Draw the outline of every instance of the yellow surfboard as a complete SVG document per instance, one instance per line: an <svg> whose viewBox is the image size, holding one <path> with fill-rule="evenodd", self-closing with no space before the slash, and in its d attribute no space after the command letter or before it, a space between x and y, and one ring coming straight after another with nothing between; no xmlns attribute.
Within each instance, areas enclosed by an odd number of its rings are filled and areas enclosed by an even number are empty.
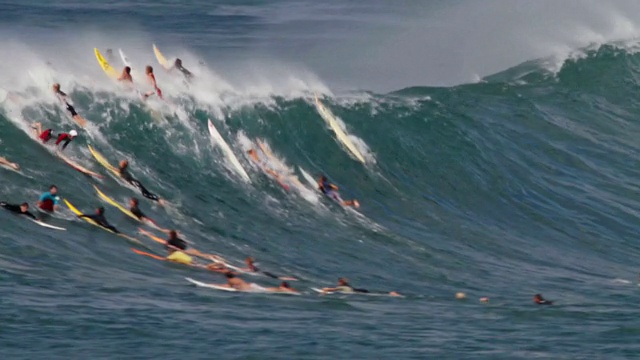
<svg viewBox="0 0 640 360"><path fill-rule="evenodd" d="M108 229L103 227L91 219L84 217L82 219L91 224L111 233L115 234L119 236L137 244L142 245L146 247L144 244L137 239L122 233L120 233L116 234L116 233ZM78 210L75 206L68 201L69 200L64 199L64 201L67 206L74 214L78 215L79 216L84 214Z"/></svg>
<svg viewBox="0 0 640 360"><path fill-rule="evenodd" d="M153 50L156 58L159 64L165 68L165 69L169 69L170 68L170 64L169 63L162 53L160 51L154 43L153 46Z"/></svg>
<svg viewBox="0 0 640 360"><path fill-rule="evenodd" d="M119 77L119 73L111 66L99 51L98 48L94 48L95 55L99 64L103 70L107 75L113 79L117 79Z"/></svg>
<svg viewBox="0 0 640 360"><path fill-rule="evenodd" d="M115 207L128 216L137 221L140 221L130 210L122 206L102 192L96 185L94 185L94 189L95 189L99 197L111 205Z"/></svg>
<svg viewBox="0 0 640 360"><path fill-rule="evenodd" d="M318 111L321 116L327 123L334 132L337 138L358 161L365 163L365 159L361 153L349 138L338 122L333 115L320 101L316 95L315 98L315 104Z"/></svg>
<svg viewBox="0 0 640 360"><path fill-rule="evenodd" d="M88 147L91 153L98 162L108 170L114 174L115 176L120 177L120 173L118 169L111 165L105 157L99 153L90 145L88 145Z"/></svg>

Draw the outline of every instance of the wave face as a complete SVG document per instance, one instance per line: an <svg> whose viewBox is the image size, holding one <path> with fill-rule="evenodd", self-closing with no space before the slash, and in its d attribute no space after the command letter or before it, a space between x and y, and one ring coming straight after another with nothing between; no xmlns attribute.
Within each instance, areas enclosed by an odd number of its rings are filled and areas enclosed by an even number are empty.
<svg viewBox="0 0 640 360"><path fill-rule="evenodd" d="M191 287L185 277L222 284L223 276L133 254L131 243L76 219L65 210L49 219L68 231L53 232L5 212L0 213L0 288L3 306L1 347L6 358L68 358L81 353L97 358L157 357L286 358L424 358L426 352L437 358L550 358L631 356L637 345L635 267L638 252L638 144L640 105L637 95L640 58L631 42L590 47L552 67L547 60L529 61L470 84L447 87L411 87L388 93L369 91L332 92L319 75L301 66L267 60L217 67L216 59L196 50L204 46L194 34L183 46L164 46L156 37L186 31L177 19L151 36L142 29L156 18L169 19L186 10L165 5L143 11L140 34L122 41L92 32L73 43L53 42L62 52L49 53L16 35L3 46L11 55L0 77L0 87L14 94L3 101L0 116L0 154L24 167L21 173L0 169L2 199L15 203L34 200L53 182L64 196L84 212L105 205L108 219L123 232L144 239L137 232L140 225L97 198L92 183L122 204L139 194L108 176L99 181L83 177L34 140L29 127L34 120L61 132L77 127L49 92L50 84L58 81L90 125L66 151L67 156L93 171L107 173L92 158L86 146L91 144L112 162L129 158L133 175L171 204L163 208L143 199L141 209L165 227L178 229L198 249L218 253L238 265L246 255L258 258L261 269L301 279L291 285L306 293L299 297L231 293ZM133 78L145 64L152 64L168 101L144 101L107 80L93 57L93 47L123 49L134 64ZM236 7L220 4L212 10L229 39L218 48L249 40L231 36L236 26L267 26L264 19L279 13L275 5ZM72 18L103 11L135 15L124 3L75 9L65 5L47 12L35 5L17 4L7 10L57 22L66 9ZM309 288L331 286L339 276L348 276L354 285L380 291L397 290L407 297L317 296ZM313 103L317 93L366 158L366 165L356 161L336 139ZM168 58L181 56L198 79L189 85L159 70L150 48L155 40ZM358 198L362 206L356 213L322 197L304 177L327 174L345 199ZM288 192L245 155L260 140L273 152L263 163L282 174L290 174ZM242 181L206 128L210 118L252 180ZM557 302L553 307L535 309L530 299L538 292ZM192 33L201 33L210 17L194 18ZM267 277L246 277L266 287L279 283ZM160 244L144 240L151 252L165 254ZM454 300L455 292L466 292L467 301ZM477 303L482 295L490 298L489 304ZM116 56L113 67L123 67Z"/></svg>

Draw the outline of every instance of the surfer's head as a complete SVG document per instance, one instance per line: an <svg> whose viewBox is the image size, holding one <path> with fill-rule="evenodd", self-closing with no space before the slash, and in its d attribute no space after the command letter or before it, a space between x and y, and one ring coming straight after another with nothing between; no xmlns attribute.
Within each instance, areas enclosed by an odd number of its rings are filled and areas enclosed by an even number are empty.
<svg viewBox="0 0 640 360"><path fill-rule="evenodd" d="M253 265L255 261L254 258L250 257L247 257L245 260L245 262L248 266L252 266Z"/></svg>
<svg viewBox="0 0 640 360"><path fill-rule="evenodd" d="M127 66L125 66L124 69L124 73L129 74L131 73L131 67Z"/></svg>
<svg viewBox="0 0 640 360"><path fill-rule="evenodd" d="M145 70L146 74L151 74L153 73L153 69L152 66L148 65L149 66L146 66Z"/></svg>
<svg viewBox="0 0 640 360"><path fill-rule="evenodd" d="M288 289L290 289L290 286L288 282L284 281L280 284L280 287Z"/></svg>
<svg viewBox="0 0 640 360"><path fill-rule="evenodd" d="M50 194L52 195L56 195L58 190L57 186L55 185L51 185L49 189Z"/></svg>
<svg viewBox="0 0 640 360"><path fill-rule="evenodd" d="M128 164L128 160L121 160L119 163L119 167L122 169L127 168Z"/></svg>
<svg viewBox="0 0 640 360"><path fill-rule="evenodd" d="M100 215L104 214L105 210L104 207L99 207L96 209L96 213Z"/></svg>
<svg viewBox="0 0 640 360"><path fill-rule="evenodd" d="M177 237L177 232L174 230L170 230L169 233L169 238L172 239L176 239Z"/></svg>
<svg viewBox="0 0 640 360"><path fill-rule="evenodd" d="M224 273L226 274L225 275L227 279L231 279L235 278L235 274L233 272L229 271L228 271Z"/></svg>
<svg viewBox="0 0 640 360"><path fill-rule="evenodd" d="M58 92L59 90L60 92L60 84L58 83L54 83L52 87L54 91Z"/></svg>
<svg viewBox="0 0 640 360"><path fill-rule="evenodd" d="M181 67L182 66L182 62L180 58L176 58L174 65L177 67Z"/></svg>
<svg viewBox="0 0 640 360"><path fill-rule="evenodd" d="M347 278L342 277L338 279L338 282L339 286L349 286L349 283Z"/></svg>
<svg viewBox="0 0 640 360"><path fill-rule="evenodd" d="M76 130L71 130L69 133L70 137L74 138L77 137L78 134Z"/></svg>
<svg viewBox="0 0 640 360"><path fill-rule="evenodd" d="M23 213L24 212L28 211L29 206L28 203L25 202L20 205L20 208Z"/></svg>
<svg viewBox="0 0 640 360"><path fill-rule="evenodd" d="M129 202L131 207L135 206L138 206L139 202L137 198L131 198Z"/></svg>

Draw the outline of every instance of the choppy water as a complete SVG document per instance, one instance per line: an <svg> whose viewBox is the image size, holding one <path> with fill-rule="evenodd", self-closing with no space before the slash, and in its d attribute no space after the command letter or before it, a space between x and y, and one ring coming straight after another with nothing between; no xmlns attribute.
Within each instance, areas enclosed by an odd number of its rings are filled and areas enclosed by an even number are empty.
<svg viewBox="0 0 640 360"><path fill-rule="evenodd" d="M370 43L361 36L406 18L412 8L381 2L353 6L334 2L198 2L88 3L27 1L0 3L4 51L0 87L18 94L4 101L0 115L0 154L22 165L21 174L0 168L0 198L15 203L34 200L53 182L60 187L61 195L86 212L102 204L110 221L125 233L137 236L138 224L97 198L92 183L122 203L137 194L108 176L100 182L81 176L32 139L27 127L35 120L61 131L76 127L47 89L57 81L91 124L65 153L91 170L106 174L84 145L91 144L112 162L128 157L134 176L171 203L166 209L142 200L141 208L163 226L179 229L198 249L222 254L237 264L250 254L267 270L300 278L292 284L303 296L230 293L192 287L184 277L222 284L223 276L133 254L131 243L73 218L66 210L49 221L69 230L56 233L0 211L0 352L3 358L323 359L526 358L634 358L640 355L637 275L638 239L639 116L637 43L632 36L576 49L567 57L540 57L502 70L476 83L445 87L420 87L420 75L389 92L362 90L362 84L375 83L371 88L388 90L390 70L376 75L376 64L358 69L337 51L334 59L327 55L332 41L343 51L348 43ZM97 66L92 48L122 48L132 60L136 80L145 64L153 65L168 103L152 100L147 104L112 83ZM301 181L287 192L243 155L258 139L264 140L275 154L268 166L297 175ZM361 165L338 143L313 104L314 93L337 116L368 162ZM301 169L315 177L324 172L339 186L343 197L361 200L358 214L321 197L304 178ZM309 288L333 285L339 276L347 276L356 287L404 293L404 298L361 296L318 296ZM150 47L155 42L169 59L179 56L198 79L189 86L159 70ZM211 118L250 176L251 183L242 182L207 133L207 118ZM438 3L415 7L427 12L474 8L473 3ZM536 307L530 299L537 292L556 302L553 307ZM246 277L266 287L278 284L266 277ZM149 250L162 255L161 245L144 240ZM318 67L317 54L333 64ZM454 300L455 292L466 292L467 300ZM477 301L482 295L491 298L487 305ZM117 56L112 63L118 70L123 66Z"/></svg>

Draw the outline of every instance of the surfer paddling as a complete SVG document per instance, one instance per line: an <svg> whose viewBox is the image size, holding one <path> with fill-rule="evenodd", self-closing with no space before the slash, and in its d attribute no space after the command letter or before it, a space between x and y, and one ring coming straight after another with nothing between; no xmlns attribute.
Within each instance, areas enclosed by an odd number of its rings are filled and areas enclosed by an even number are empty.
<svg viewBox="0 0 640 360"><path fill-rule="evenodd" d="M297 279L293 277L279 276L273 274L269 272L263 271L260 270L255 264L255 259L252 257L247 257L245 260L246 268L242 268L238 269L240 271L256 273L260 273L264 275L275 279L291 281L297 281Z"/></svg>
<svg viewBox="0 0 640 360"><path fill-rule="evenodd" d="M120 233L115 227L108 223L104 214L106 210L102 207L98 207L96 210L95 214L91 215L83 214L77 216L80 218L87 218L92 220L100 226L117 234L121 234Z"/></svg>
<svg viewBox="0 0 640 360"><path fill-rule="evenodd" d="M25 202L19 205L14 204L10 204L6 202L2 201L0 201L0 207L1 207L9 211L17 214L26 216L32 219L37 221L38 220L32 213L28 211L29 207L28 203Z"/></svg>
<svg viewBox="0 0 640 360"><path fill-rule="evenodd" d="M252 161L258 165L260 169L279 183L285 190L289 191L290 186L284 182L284 177L276 171L272 169L265 164L265 161L261 160L259 154L257 150L252 148L247 151L247 153Z"/></svg>
<svg viewBox="0 0 640 360"><path fill-rule="evenodd" d="M146 98L154 94L158 94L156 95L161 99L163 98L161 89L157 86L157 84L153 70L152 66L147 65L145 69L145 73L147 77L148 83L152 86L154 90L148 92L143 96Z"/></svg>
<svg viewBox="0 0 640 360"><path fill-rule="evenodd" d="M329 182L326 176L322 175L318 181L318 188L323 194L332 199L336 201L344 206L352 206L355 208L359 208L360 205L358 201L354 199L352 200L343 200L340 196L338 192L338 186L335 185Z"/></svg>
<svg viewBox="0 0 640 360"><path fill-rule="evenodd" d="M338 279L338 285L335 287L328 287L321 289L324 294L334 292L345 293L371 293L366 289L360 289L352 287L347 279L343 277ZM392 291L387 294L393 296L402 296L395 291Z"/></svg>
<svg viewBox="0 0 640 360"><path fill-rule="evenodd" d="M182 65L182 60L178 58L176 58L172 67L169 68L168 71L171 72L174 70L176 70L180 71L187 81L188 81L192 80L193 76L193 74Z"/></svg>
<svg viewBox="0 0 640 360"><path fill-rule="evenodd" d="M47 144L50 140L56 137L54 134L52 129L43 130L42 124L39 122L35 122L32 126L36 134L43 144ZM55 145L58 146L62 143L61 150L65 150L69 143L75 139L78 135L77 130L71 130L67 133L61 133L57 136L56 140Z"/></svg>
<svg viewBox="0 0 640 360"><path fill-rule="evenodd" d="M14 170L19 171L20 169L19 165L16 163L11 162L5 158L4 157L0 157L0 165L8 166Z"/></svg>
<svg viewBox="0 0 640 360"><path fill-rule="evenodd" d="M57 210L60 199L58 195L58 189L56 185L51 185L48 191L43 193L37 202L37 206L42 210L49 212L53 212Z"/></svg>
<svg viewBox="0 0 640 360"><path fill-rule="evenodd" d="M168 239L165 240L156 236L152 233L139 227L139 232L155 241L164 245L169 254L167 260L184 263L190 265L196 265L193 259L189 256L187 254L207 259L215 262L211 265L202 266L206 267L213 271L224 272L225 270L224 264L219 262L224 260L217 255L203 253L196 249L190 248L189 250L187 242L179 237L177 231L173 230L169 230L168 235Z"/></svg>
<svg viewBox="0 0 640 360"><path fill-rule="evenodd" d="M142 195L146 198L151 200L156 201L161 205L163 205L164 201L154 194L150 192L137 180L132 177L128 170L128 160L121 160L119 164L119 169L118 169L120 177L126 181L133 186L139 189Z"/></svg>
<svg viewBox="0 0 640 360"><path fill-rule="evenodd" d="M59 83L54 83L52 87L54 93L59 100L66 106L66 110L70 113L72 117L80 126L84 127L86 124L86 120L79 115L71 104L67 101L67 94L62 91Z"/></svg>
<svg viewBox="0 0 640 360"><path fill-rule="evenodd" d="M165 233L169 234L170 230L162 228L158 225L156 221L150 218L143 213L139 208L139 200L136 198L131 198L129 201L129 211L141 221L144 222L148 222L155 226L159 230Z"/></svg>
<svg viewBox="0 0 640 360"><path fill-rule="evenodd" d="M266 288L266 290L271 292L288 293L294 293L298 294L299 293L296 289L292 288L288 282L284 281L277 287L274 287Z"/></svg>
<svg viewBox="0 0 640 360"><path fill-rule="evenodd" d="M119 76L117 80L123 83L129 84L129 85L133 83L133 79L131 73L131 67L127 66L125 66L120 76Z"/></svg>

